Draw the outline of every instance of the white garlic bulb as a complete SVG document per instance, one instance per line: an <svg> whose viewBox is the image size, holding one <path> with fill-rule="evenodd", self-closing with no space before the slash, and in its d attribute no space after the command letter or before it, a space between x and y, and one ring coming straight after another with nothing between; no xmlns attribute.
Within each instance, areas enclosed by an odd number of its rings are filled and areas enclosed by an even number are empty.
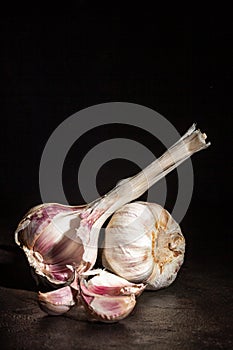
<svg viewBox="0 0 233 350"><path fill-rule="evenodd" d="M176 277L178 271L183 262L185 249L185 240L181 232L180 227L167 211L158 204L142 202L136 202L125 205L115 212L106 228L105 241L105 246L103 252L103 265L115 273L132 282L139 283L143 282L147 284L150 289L158 289L166 287L172 283Z"/></svg>

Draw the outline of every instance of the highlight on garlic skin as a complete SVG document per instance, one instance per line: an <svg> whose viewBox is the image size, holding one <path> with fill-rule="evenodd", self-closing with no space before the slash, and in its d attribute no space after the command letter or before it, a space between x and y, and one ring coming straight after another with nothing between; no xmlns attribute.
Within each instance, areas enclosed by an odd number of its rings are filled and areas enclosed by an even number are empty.
<svg viewBox="0 0 233 350"><path fill-rule="evenodd" d="M194 124L185 134L185 135L172 146L161 156L136 175L122 181L112 190L104 196L87 205L75 206L68 206L55 203L42 204L31 209L24 217L19 224L15 234L15 241L24 251L30 264L36 275L38 281L42 281L48 288L61 290L61 288L75 284L78 276L83 276L84 272L89 272L95 265L97 256L99 232L104 222L114 213L128 203L138 198L154 184L187 159L193 154L208 147L210 143L205 143L206 135L197 130ZM164 259L161 258L163 249L167 248L166 244L161 242L169 236L159 234L154 240L162 248L156 252L155 258L159 258L160 263L164 263L163 267L153 262L139 264L135 260L135 266L138 264L136 281L144 281L156 289L166 285L175 278L174 264L165 263L165 259L170 259L168 250L164 250ZM40 294L40 300L49 302L49 307L56 305L52 300L56 294L44 295ZM93 301L88 306L90 310L95 310L94 306L100 298ZM112 266L109 258L108 253L105 253L105 260ZM64 311L67 305L61 299L59 304L64 306ZM113 269L116 274L121 276L121 272ZM177 261L179 266L183 252ZM132 295L129 304L133 304ZM88 292L87 286L83 295ZM144 228L140 234L144 235ZM86 302L91 299L85 298ZM154 234L158 233L155 229ZM124 214L121 219L124 220ZM163 273L159 273L162 269Z"/></svg>
<svg viewBox="0 0 233 350"><path fill-rule="evenodd" d="M142 202L134 202L124 206L115 212L107 226L105 233L105 245L102 257L103 265L108 269L131 282L147 284L149 289L159 289L169 286L175 279L178 271L183 262L185 249L185 240L181 232L180 227L168 212L158 204Z"/></svg>

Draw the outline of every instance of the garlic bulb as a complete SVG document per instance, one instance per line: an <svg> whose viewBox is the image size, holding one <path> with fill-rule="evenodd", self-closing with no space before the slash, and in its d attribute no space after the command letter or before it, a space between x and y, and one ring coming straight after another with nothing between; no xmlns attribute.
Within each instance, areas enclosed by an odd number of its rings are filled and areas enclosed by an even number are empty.
<svg viewBox="0 0 233 350"><path fill-rule="evenodd" d="M65 285L73 281L74 277L74 270L72 266L79 265L82 259L83 249L81 240L76 237L76 229L79 225L80 220L79 215L83 207L76 207L66 206L50 203L52 204L44 204L33 208L25 215L24 219L20 222L15 235L16 242L22 247L28 259L29 263L35 270L38 277L45 277L45 281L47 280L52 287L58 285Z"/></svg>
<svg viewBox="0 0 233 350"><path fill-rule="evenodd" d="M114 189L104 196L89 204L84 206L66 206L53 203L43 204L31 209L25 216L19 224L15 236L16 243L23 249L28 259L29 263L35 271L39 279L55 288L70 285L75 277L75 273L81 274L86 271L90 270L95 264L97 255L99 231L106 219L124 205L139 197L151 186L196 152L210 146L205 141L206 135L195 129L194 124L183 137L170 148L165 153L136 175L119 183Z"/></svg>
<svg viewBox="0 0 233 350"><path fill-rule="evenodd" d="M185 241L181 231L180 227L167 211L157 204L142 202L136 202L125 205L115 212L106 228L105 241L105 247L103 251L103 265L120 276L132 282L138 283L142 282L147 284L150 289L158 289L166 287L172 283L176 277L178 271L183 262L185 247Z"/></svg>

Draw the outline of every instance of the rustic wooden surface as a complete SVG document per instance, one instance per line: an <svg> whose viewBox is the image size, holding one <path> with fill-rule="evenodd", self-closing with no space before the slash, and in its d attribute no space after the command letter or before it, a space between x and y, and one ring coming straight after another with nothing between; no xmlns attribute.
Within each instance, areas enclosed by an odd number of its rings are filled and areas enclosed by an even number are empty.
<svg viewBox="0 0 233 350"><path fill-rule="evenodd" d="M232 314L233 306L232 299L233 285L230 272L226 267L227 265L218 261L206 259L200 262L193 262L188 256L175 283L167 289L155 292L144 292L140 297L133 313L127 318L116 324L88 323L81 311L75 307L66 316L48 316L39 308L34 284L26 264L23 254L13 247L1 247L1 253L0 322L0 342L3 349L93 349L167 349L233 349L232 337L233 329Z"/></svg>

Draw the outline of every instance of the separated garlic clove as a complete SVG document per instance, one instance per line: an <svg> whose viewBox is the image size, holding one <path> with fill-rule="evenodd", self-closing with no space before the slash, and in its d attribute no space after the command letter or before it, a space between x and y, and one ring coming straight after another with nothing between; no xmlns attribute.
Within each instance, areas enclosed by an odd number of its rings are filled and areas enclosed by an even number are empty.
<svg viewBox="0 0 233 350"><path fill-rule="evenodd" d="M159 289L170 285L176 277L178 271L183 262L185 249L185 240L181 232L180 227L167 211L157 204L142 202L134 202L126 205L119 209L112 217L106 229L104 249L103 252L103 265L115 273L132 282L138 283L140 282L148 284L148 288L153 289Z"/></svg>
<svg viewBox="0 0 233 350"><path fill-rule="evenodd" d="M206 135L195 129L195 125L193 125L186 134L164 153L161 157L157 159L136 175L119 183L115 188L106 195L85 206L65 206L53 203L43 204L31 209L19 224L15 236L16 243L22 247L28 259L29 263L39 277L47 279L54 287L68 285L74 280L74 270L79 274L89 270L94 266L97 256L99 231L107 218L124 205L134 200L140 196L150 187L188 158L194 153L203 149L210 145L205 143ZM141 261L144 268L142 275L150 273L153 266L145 264Z"/></svg>
<svg viewBox="0 0 233 350"><path fill-rule="evenodd" d="M75 305L75 294L77 293L68 286L67 286L51 292L43 293L39 292L38 296L39 304L42 310L48 314L51 315L60 315L65 313L69 311L71 307Z"/></svg>
<svg viewBox="0 0 233 350"><path fill-rule="evenodd" d="M134 284L119 276L101 269L95 269L97 270L92 270L82 274L81 279L81 286L86 283L87 278L88 280L88 288L89 292L96 294L105 295L105 294L109 295L129 295L134 294L137 296L139 296L145 288L145 285L143 283L139 284ZM90 280L90 276L94 276Z"/></svg>
<svg viewBox="0 0 233 350"><path fill-rule="evenodd" d="M98 320L104 322L116 322L128 316L132 311L136 303L136 296L140 295L146 286L143 284L133 284L124 279L113 274L102 270L94 270L84 274L80 278L80 297L88 313L94 320ZM90 277L94 274L94 277Z"/></svg>

